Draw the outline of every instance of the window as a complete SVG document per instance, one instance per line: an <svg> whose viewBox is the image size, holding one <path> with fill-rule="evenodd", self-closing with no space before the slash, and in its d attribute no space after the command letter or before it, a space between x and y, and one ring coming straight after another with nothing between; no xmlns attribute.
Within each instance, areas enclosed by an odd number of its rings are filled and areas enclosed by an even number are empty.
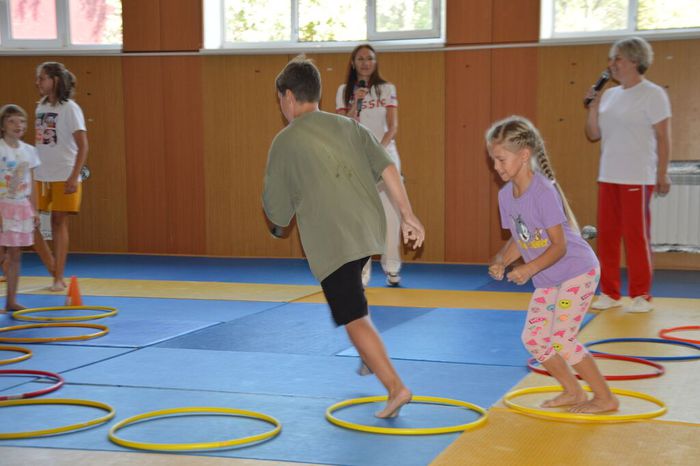
<svg viewBox="0 0 700 466"><path fill-rule="evenodd" d="M284 46L292 46L305 43L323 44L386 40L417 40L424 39L439 41L442 36L442 0L204 0L205 34L205 48Z"/></svg>
<svg viewBox="0 0 700 466"><path fill-rule="evenodd" d="M542 5L541 37L545 39L556 38L625 35L648 32L700 32L700 1L696 0L543 0Z"/></svg>
<svg viewBox="0 0 700 466"><path fill-rule="evenodd" d="M0 37L2 48L35 48L39 49L58 48L120 48L122 43L122 29L121 0L0 0Z"/></svg>

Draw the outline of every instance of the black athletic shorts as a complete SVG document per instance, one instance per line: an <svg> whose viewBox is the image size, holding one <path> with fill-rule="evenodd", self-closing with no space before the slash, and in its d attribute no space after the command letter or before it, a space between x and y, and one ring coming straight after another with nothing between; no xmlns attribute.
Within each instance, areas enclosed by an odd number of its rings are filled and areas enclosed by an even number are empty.
<svg viewBox="0 0 700 466"><path fill-rule="evenodd" d="M346 263L323 280L321 284L326 299L330 307L333 319L337 326L342 326L368 315L368 306L364 291L364 287L362 283L362 270L369 257Z"/></svg>

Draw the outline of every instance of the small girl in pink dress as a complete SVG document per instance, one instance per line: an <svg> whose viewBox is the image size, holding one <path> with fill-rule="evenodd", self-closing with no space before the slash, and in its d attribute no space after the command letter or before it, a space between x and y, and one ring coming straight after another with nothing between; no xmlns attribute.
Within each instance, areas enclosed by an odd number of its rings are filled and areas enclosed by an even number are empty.
<svg viewBox="0 0 700 466"><path fill-rule="evenodd" d="M25 308L16 301L21 259L21 247L33 245L33 232L38 218L32 206L34 204L32 189L33 181L32 170L40 163L33 146L24 143L21 139L27 128L27 114L20 106L9 104L0 108L0 261L4 260L4 266L7 279L7 293L5 310L0 310L0 314Z"/></svg>

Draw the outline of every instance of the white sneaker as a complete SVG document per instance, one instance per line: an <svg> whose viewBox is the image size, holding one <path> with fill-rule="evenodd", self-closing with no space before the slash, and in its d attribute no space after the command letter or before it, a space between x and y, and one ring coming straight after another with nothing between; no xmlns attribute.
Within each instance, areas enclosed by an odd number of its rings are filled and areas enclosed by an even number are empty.
<svg viewBox="0 0 700 466"><path fill-rule="evenodd" d="M633 299L631 304L625 307L624 311L632 313L644 313L649 312L653 310L653 306L650 301L646 300L643 296L638 296Z"/></svg>
<svg viewBox="0 0 700 466"><path fill-rule="evenodd" d="M609 309L614 307L618 307L622 304L620 300L615 300L603 293L601 293L597 300L593 303L591 307L598 310L604 310Z"/></svg>
<svg viewBox="0 0 700 466"><path fill-rule="evenodd" d="M362 271L362 281L363 287L367 287L371 279L372 263L371 259L370 259L363 268Z"/></svg>
<svg viewBox="0 0 700 466"><path fill-rule="evenodd" d="M391 272L386 274L386 285L390 287L395 287L399 286L401 278L399 274L397 273L391 273Z"/></svg>

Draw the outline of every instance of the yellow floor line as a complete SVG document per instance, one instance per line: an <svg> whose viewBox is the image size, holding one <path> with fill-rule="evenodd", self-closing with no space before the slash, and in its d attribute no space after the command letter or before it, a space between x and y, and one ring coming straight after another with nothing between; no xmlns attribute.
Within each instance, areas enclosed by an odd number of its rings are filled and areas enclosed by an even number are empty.
<svg viewBox="0 0 700 466"><path fill-rule="evenodd" d="M209 282L83 278L79 280L81 294L87 296L113 296L192 299L240 300L309 303L326 303L325 298L319 286ZM429 308L461 308L511 310L524 310L529 302L530 293L412 289L368 288L366 292L369 305ZM43 294L61 296L65 293L50 292L51 277L29 277L21 277L19 293Z"/></svg>
<svg viewBox="0 0 700 466"><path fill-rule="evenodd" d="M370 305L430 308L456 308L479 309L508 310L523 310L527 307L531 294L527 293L482 291L431 290L427 289L401 289L379 288L367 288L366 295ZM325 299L322 292L296 300L296 302L324 303Z"/></svg>
<svg viewBox="0 0 700 466"><path fill-rule="evenodd" d="M283 302L288 302L320 291L320 286L281 285L210 282L180 281L111 279L84 278L79 280L80 295L89 296L114 296L160 298L191 299L233 300ZM51 283L49 277L22 277L20 293L28 293L62 296L66 293L57 293L47 290Z"/></svg>

